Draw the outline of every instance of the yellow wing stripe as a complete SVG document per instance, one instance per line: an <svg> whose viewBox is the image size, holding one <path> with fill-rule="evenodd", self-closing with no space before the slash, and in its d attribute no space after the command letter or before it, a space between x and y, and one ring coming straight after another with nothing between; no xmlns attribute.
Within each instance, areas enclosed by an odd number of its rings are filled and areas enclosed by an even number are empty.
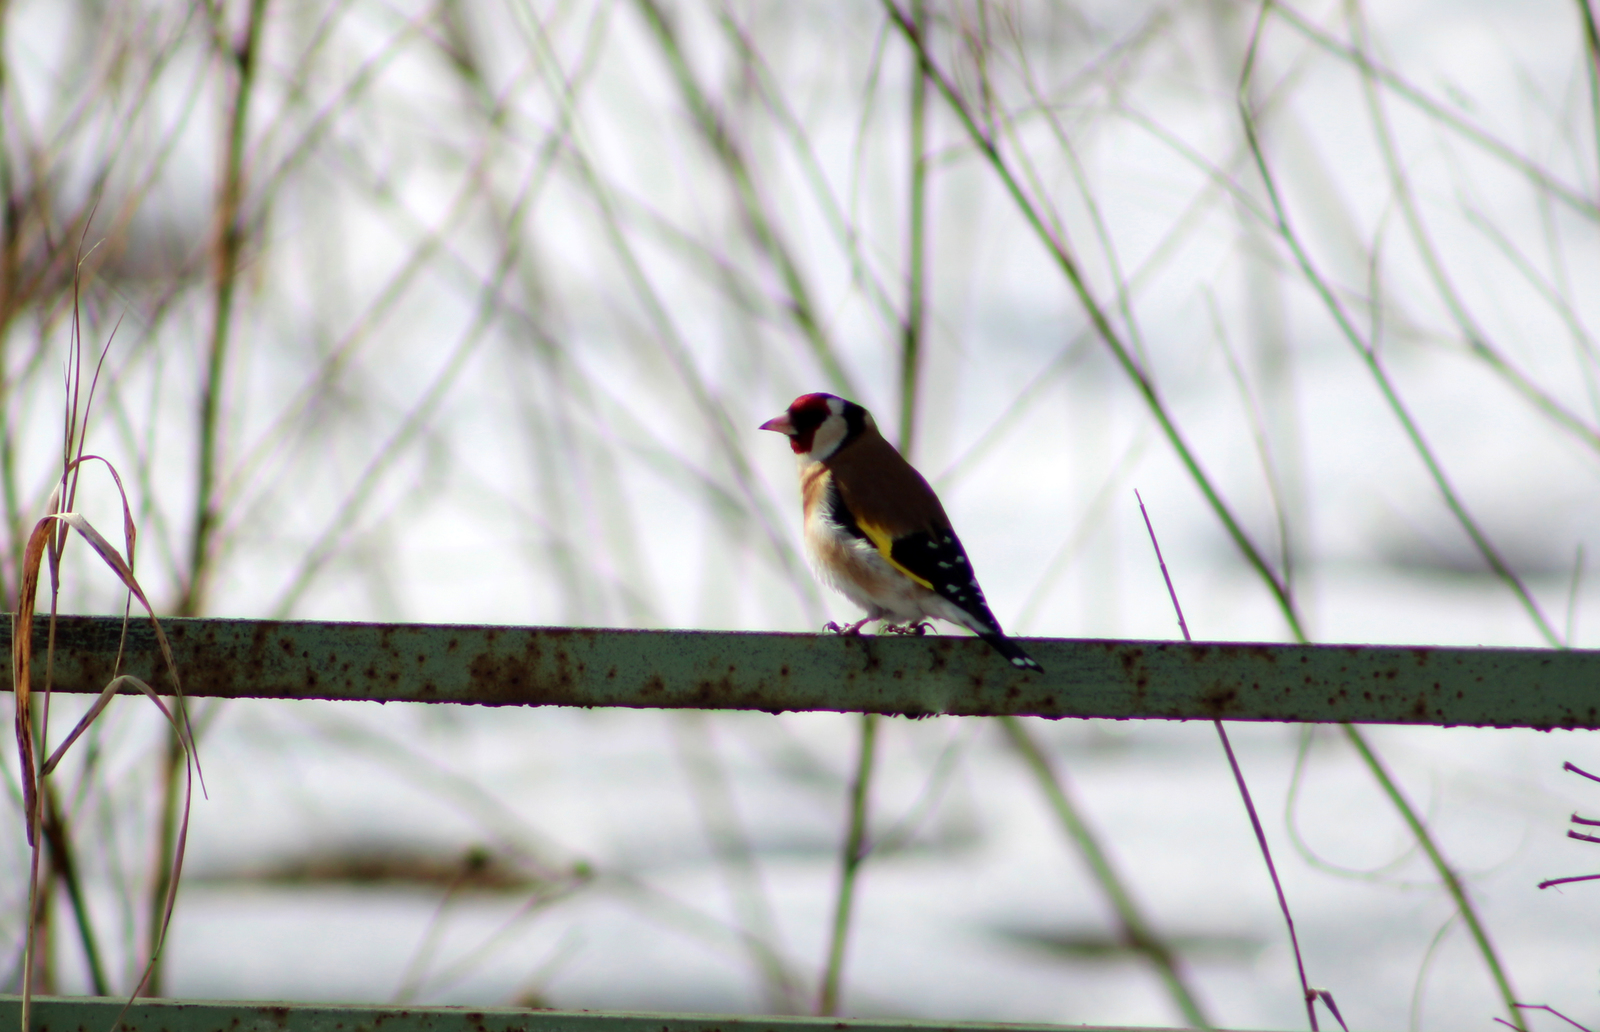
<svg viewBox="0 0 1600 1032"><path fill-rule="evenodd" d="M860 529L874 544L882 557L895 569L914 582L930 590L935 590L931 582L908 569L894 559L891 553L893 539L889 533L882 528L867 523L857 518L856 523Z"/></svg>

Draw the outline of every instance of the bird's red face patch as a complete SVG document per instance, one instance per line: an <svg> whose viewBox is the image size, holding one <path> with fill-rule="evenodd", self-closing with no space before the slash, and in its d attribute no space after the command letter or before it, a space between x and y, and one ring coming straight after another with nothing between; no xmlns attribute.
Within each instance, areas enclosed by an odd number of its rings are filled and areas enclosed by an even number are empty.
<svg viewBox="0 0 1600 1032"><path fill-rule="evenodd" d="M787 410L795 431L790 438L791 448L797 455L811 452L816 431L832 413L828 403L834 396L824 393L814 393L798 397Z"/></svg>

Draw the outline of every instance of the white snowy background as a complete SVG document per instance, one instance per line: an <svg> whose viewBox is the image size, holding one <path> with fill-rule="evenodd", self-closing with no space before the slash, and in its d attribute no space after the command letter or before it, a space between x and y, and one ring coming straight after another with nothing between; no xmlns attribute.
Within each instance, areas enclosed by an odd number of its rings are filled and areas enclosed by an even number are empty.
<svg viewBox="0 0 1600 1032"><path fill-rule="evenodd" d="M21 0L3 8L3 412L7 606L16 593L18 545L59 473L73 262L87 251L80 309L87 366L106 347L87 443L121 470L140 529L139 577L164 611L261 618L807 630L854 614L804 575L792 460L783 440L754 430L801 392L849 394L899 438L909 267L913 51L880 4L845 2L172 3ZM1291 593L1311 641L1593 647L1600 458L1598 69L1582 2L1179 3L927 3L930 53L1085 280L1214 486ZM810 1009L825 956L858 724L853 716L534 711L241 702L197 708L209 798L197 801L160 990L171 996L742 1012ZM937 86L926 91L925 324L908 452L941 491L1003 625L1025 636L1174 638L1178 629L1133 498L1142 492L1197 639L1286 641L1294 634L1263 578L1244 560L1033 226ZM1183 1023L1146 962L1117 942L1111 910L1003 735L985 720L884 721L872 829L844 973L845 1014L1123 1025ZM1337 729L1238 724L1231 729L1275 851L1313 985L1330 989L1353 1029L1489 1028L1503 1009L1479 952L1403 821ZM1030 721L1219 1027L1303 1028L1306 1016L1276 901L1215 733L1207 724ZM1538 891L1540 879L1600 871L1600 850L1564 837L1571 813L1600 816L1600 788L1560 767L1600 768L1589 733L1373 727L1368 734L1468 886L1519 996L1591 1024L1600 1011L1599 884ZM114 992L130 988L144 959L161 808L164 730L146 702L116 703L58 777ZM11 833L0 870L0 930L14 987L28 869L13 745L5 747ZM76 546L63 569L63 612L120 612L113 580ZM53 912L50 974L60 992L90 989L65 900ZM1423 459L1426 453L1530 597L1490 570ZM241 185L237 268L217 261L216 224L230 176ZM108 533L121 521L113 484L90 469L78 507ZM752 869L719 863L714 842L733 833L749 844ZM782 978L752 961L740 925L782 958ZM219 419L200 416L208 365L218 355ZM236 164L227 142L241 87L248 101ZM196 504L219 514L195 563ZM254 24L260 43L248 75L232 55ZM213 485L202 499L201 440L215 444ZM1278 226L1247 123L1284 208ZM56 736L82 704L56 700Z"/></svg>

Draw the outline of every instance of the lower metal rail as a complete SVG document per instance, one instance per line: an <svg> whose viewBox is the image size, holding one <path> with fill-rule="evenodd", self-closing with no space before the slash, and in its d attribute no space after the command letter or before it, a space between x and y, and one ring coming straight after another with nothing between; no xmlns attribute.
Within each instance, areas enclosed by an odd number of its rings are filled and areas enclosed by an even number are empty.
<svg viewBox="0 0 1600 1032"><path fill-rule="evenodd" d="M126 999L86 997L34 997L31 1004L34 1032L106 1032L120 1016L119 1032L417 1032L946 1032L1062 1032L1063 1025L925 1022L772 1016L629 1013L457 1007L382 1008L369 1006L242 1001L139 1000L130 1005ZM0 1027L16 1027L20 1019L20 997L0 995ZM1081 1032L1175 1032L1156 1028L1125 1029L1073 1027Z"/></svg>

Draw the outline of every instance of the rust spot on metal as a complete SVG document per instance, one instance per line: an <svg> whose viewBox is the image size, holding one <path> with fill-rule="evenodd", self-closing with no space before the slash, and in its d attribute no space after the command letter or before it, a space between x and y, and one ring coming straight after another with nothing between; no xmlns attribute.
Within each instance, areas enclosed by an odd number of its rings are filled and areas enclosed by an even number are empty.
<svg viewBox="0 0 1600 1032"><path fill-rule="evenodd" d="M1227 712L1239 702L1239 691L1237 687L1218 685L1206 690L1199 698L1200 707L1205 711L1214 714L1221 714Z"/></svg>
<svg viewBox="0 0 1600 1032"><path fill-rule="evenodd" d="M737 691L737 686L731 679L726 677L716 681L703 680L697 683L694 697L697 704L713 703L717 700L734 696ZM743 701L750 702L756 693L750 693Z"/></svg>
<svg viewBox="0 0 1600 1032"><path fill-rule="evenodd" d="M491 652L483 652L467 666L473 688L485 697L485 701L496 702L533 701L528 667L510 657L498 656Z"/></svg>

